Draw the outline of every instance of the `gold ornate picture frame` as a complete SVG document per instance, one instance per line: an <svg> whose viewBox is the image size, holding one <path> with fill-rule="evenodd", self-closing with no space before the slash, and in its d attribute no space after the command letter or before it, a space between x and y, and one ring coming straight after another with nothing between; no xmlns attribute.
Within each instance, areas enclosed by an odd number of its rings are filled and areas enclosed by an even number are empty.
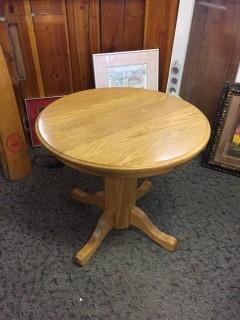
<svg viewBox="0 0 240 320"><path fill-rule="evenodd" d="M94 77L95 81L95 88L112 87L131 87L158 90L159 68L159 49L149 49L147 50L143 50L120 52L96 54L93 54Z"/></svg>
<svg viewBox="0 0 240 320"><path fill-rule="evenodd" d="M240 176L240 83L226 83L220 101L211 137L206 151L203 158L203 166L215 169L226 173L230 173L235 175Z"/></svg>

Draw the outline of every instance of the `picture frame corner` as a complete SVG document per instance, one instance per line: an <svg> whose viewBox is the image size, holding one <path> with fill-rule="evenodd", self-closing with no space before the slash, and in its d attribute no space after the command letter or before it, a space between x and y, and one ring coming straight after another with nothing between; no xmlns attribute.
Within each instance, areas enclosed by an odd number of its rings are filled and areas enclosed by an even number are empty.
<svg viewBox="0 0 240 320"><path fill-rule="evenodd" d="M238 126L238 122L240 125L240 103L234 105L234 101L233 96L239 96L240 100L240 83L235 83L225 82L219 101L218 107L212 130L211 136L207 146L203 154L201 163L203 167L211 168L215 170L220 171L238 176L240 176L240 150L239 153L239 157L236 153L236 160L234 160L234 152L228 148L228 155L226 155L226 147L230 148L233 143L234 136ZM233 107L237 108L233 114L231 108L235 108ZM218 152L218 161L215 159ZM219 158L222 159L222 163L219 162ZM239 135L239 142L240 140L240 133L236 133Z"/></svg>

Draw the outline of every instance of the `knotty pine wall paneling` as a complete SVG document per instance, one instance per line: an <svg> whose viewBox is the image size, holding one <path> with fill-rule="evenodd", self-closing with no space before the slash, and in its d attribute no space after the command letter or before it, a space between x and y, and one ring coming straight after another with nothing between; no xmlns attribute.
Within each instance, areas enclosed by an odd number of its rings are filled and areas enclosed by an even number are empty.
<svg viewBox="0 0 240 320"><path fill-rule="evenodd" d="M125 1L124 20L124 50L128 51L135 50L139 50L143 48L144 25L145 5L145 1L139 0L127 0L129 1Z"/></svg>
<svg viewBox="0 0 240 320"><path fill-rule="evenodd" d="M109 52L124 51L124 1L105 0L101 0L101 52Z"/></svg>
<svg viewBox="0 0 240 320"><path fill-rule="evenodd" d="M2 0L0 0L0 17L4 18L2 17L6 16L4 14L4 1Z"/></svg>
<svg viewBox="0 0 240 320"><path fill-rule="evenodd" d="M73 86L73 90L76 91L92 88L94 88L92 58L92 53L100 53L100 4L98 0L68 0L66 3L66 7L68 26L70 50L72 70Z"/></svg>
<svg viewBox="0 0 240 320"><path fill-rule="evenodd" d="M4 25L0 24L1 30L4 30L4 36L0 35L0 43L5 46L5 56L8 56L8 65L13 67L11 73L13 81L20 84L21 92L23 98L58 95L63 95L75 91L87 89L94 87L92 60L92 53L123 51L160 48L160 90L165 91L167 79L179 0L49 0L0 0L0 10L5 12L6 20Z"/></svg>
<svg viewBox="0 0 240 320"><path fill-rule="evenodd" d="M165 91L167 83L173 42L174 38L177 15L178 10L179 0L172 0L168 1L164 0L146 0L145 15L144 42L144 49L159 48L160 52L159 75L159 87L160 91Z"/></svg>
<svg viewBox="0 0 240 320"><path fill-rule="evenodd" d="M38 51L45 94L47 96L63 95L72 92L72 72L71 68L68 35L65 0L30 0L34 28Z"/></svg>
<svg viewBox="0 0 240 320"><path fill-rule="evenodd" d="M105 0L101 0L101 52L114 52L119 51L138 50L143 48L144 21L144 17L145 3L143 0L131 0L123 1Z"/></svg>

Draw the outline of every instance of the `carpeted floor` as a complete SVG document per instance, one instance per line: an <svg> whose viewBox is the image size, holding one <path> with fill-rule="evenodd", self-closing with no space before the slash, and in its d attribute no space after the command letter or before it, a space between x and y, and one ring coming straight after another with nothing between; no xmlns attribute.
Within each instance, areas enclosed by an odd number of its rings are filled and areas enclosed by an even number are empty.
<svg viewBox="0 0 240 320"><path fill-rule="evenodd" d="M155 320L159 319L180 320L240 320L240 178L202 168L197 159L169 174L152 178L154 190L139 201L138 205L146 211L157 226L180 239L177 252L171 253L159 247L136 229L125 231L113 231L106 238L97 253L84 268L76 266L72 261L73 254L85 243L95 226L100 213L99 209L72 201L69 196L69 192L73 187L78 186L85 190L94 191L100 188L102 180L75 171L66 167L55 169L34 167L33 174L23 181L11 183L0 176L0 320L7 320L66 320L70 319L87 320Z"/></svg>

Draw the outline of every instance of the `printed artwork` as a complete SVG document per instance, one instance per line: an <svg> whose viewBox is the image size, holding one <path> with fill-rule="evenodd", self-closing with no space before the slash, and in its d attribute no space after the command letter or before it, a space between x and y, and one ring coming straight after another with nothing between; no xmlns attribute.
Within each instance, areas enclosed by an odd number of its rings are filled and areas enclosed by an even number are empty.
<svg viewBox="0 0 240 320"><path fill-rule="evenodd" d="M142 88L146 89L147 87L147 64L143 64L127 65L107 67L107 86L110 87L127 87Z"/></svg>
<svg viewBox="0 0 240 320"><path fill-rule="evenodd" d="M236 126L232 140L231 145L231 150L236 156L240 157L240 118Z"/></svg>

